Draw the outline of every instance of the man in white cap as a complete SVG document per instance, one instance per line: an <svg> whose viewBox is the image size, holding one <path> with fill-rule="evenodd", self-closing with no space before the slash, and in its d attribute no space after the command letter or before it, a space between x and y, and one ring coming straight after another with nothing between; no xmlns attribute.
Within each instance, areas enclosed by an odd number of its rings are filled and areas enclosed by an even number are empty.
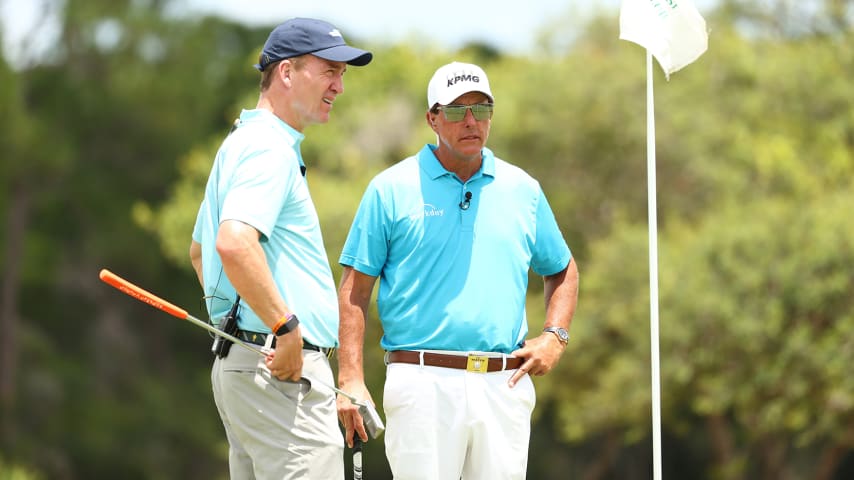
<svg viewBox="0 0 854 480"><path fill-rule="evenodd" d="M217 153L192 235L190 257L201 284L212 322L245 341L275 349L266 359L244 348L229 348L229 342L215 341L215 358L211 375L214 397L229 444L230 479L306 479L315 480L344 479L343 440L337 421L335 393L308 379L317 379L328 385L334 383L328 356L337 344L338 314L335 286L319 227L317 214L304 176L306 168L299 148L307 125L327 123L336 97L343 92L343 77L348 65L363 66L370 62L373 54L347 45L341 33L329 22L298 17L282 23L270 33L255 67L261 71L260 94L256 108L244 110Z"/></svg>
<svg viewBox="0 0 854 480"><path fill-rule="evenodd" d="M544 375L556 366L565 348L577 300L578 270L539 183L519 168L499 159L486 147L495 103L485 71L476 65L454 62L438 69L428 84L426 122L437 135L437 145L427 144L419 152L375 176L365 192L339 260L344 267L338 293L341 316L339 335L339 388L370 399L364 380L362 360L365 324L373 287L379 277L378 310L383 330L381 345L386 351L387 368L384 395L386 453L396 479L523 479L526 474L531 414L535 404L535 392L529 375ZM525 307L529 269L544 277L546 316L529 339ZM348 445L355 435L367 439L358 410L339 397L338 408Z"/></svg>

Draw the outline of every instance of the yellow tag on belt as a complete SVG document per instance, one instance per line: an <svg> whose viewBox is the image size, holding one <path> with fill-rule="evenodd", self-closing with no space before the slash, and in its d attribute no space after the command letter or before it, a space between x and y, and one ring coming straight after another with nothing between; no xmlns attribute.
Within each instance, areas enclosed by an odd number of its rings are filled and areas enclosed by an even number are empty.
<svg viewBox="0 0 854 480"><path fill-rule="evenodd" d="M488 371L488 357L484 356L473 355L469 354L467 360L467 365L466 370L470 372L485 373Z"/></svg>

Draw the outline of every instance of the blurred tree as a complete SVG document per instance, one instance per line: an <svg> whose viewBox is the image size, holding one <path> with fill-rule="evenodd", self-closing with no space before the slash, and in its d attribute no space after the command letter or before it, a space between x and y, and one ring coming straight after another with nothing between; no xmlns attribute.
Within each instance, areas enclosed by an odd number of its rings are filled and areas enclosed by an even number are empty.
<svg viewBox="0 0 854 480"><path fill-rule="evenodd" d="M690 441L699 419L705 424L706 440L695 445L708 445L709 451L696 453L714 466L709 478L831 478L845 451L851 449L854 418L854 383L849 366L854 363L852 278L847 267L854 259L854 225L848 219L854 188L813 200L777 199L725 206L699 223L672 225L662 236L661 321L663 424L673 433ZM599 431L617 429L630 444L645 437L649 408L649 338L644 321L647 315L645 251L647 230L641 225L618 227L618 235L596 245L585 283L585 321L575 326L575 340L586 345L570 356L574 361L561 367L568 380L554 387L567 439L580 439Z"/></svg>
<svg viewBox="0 0 854 480"><path fill-rule="evenodd" d="M2 164L2 278L2 332L0 350L0 392L2 396L2 452L17 463L34 465L49 478L99 478L121 473L123 478L166 478L222 472L224 461L219 423L212 405L206 410L180 400L208 395L207 373L196 366L209 362L205 337L161 318L142 324L131 319L159 315L110 292L95 279L99 268L109 266L144 284L160 285L172 292L192 292L192 274L163 262L150 237L127 218L132 204L140 198L160 199L175 173L176 157L228 123L234 97L227 94L232 84L255 80L248 53L263 43L264 33L213 20L191 21L167 19L163 11L169 2L73 1L53 2L60 39L45 56L15 71L3 62L0 73ZM178 444L188 457L214 460L198 464L173 454Z"/></svg>
<svg viewBox="0 0 854 480"><path fill-rule="evenodd" d="M849 32L801 37L792 42L749 37L727 27L715 29L715 48L668 84L657 83L656 99L660 218L666 227L662 236L661 285L664 424L669 433L688 442L690 455L706 468L708 478L834 478L841 461L854 450L852 383L840 365L852 364L851 320L851 222L847 220L854 170L854 126L848 77L854 72ZM623 203L630 198L640 207L641 184L610 191L617 215L606 223L608 235L594 240L587 264L581 259L583 278L575 341L584 344L561 365L566 382L551 387L567 438L580 440L611 431L629 445L647 440L649 411L647 234L640 210ZM587 128L572 125L569 134L581 136L561 151L591 146ZM630 178L642 178L639 162L627 162L618 172ZM607 465L614 449L611 435L602 439L601 460ZM588 171L613 165L607 156L598 155L595 163L574 168ZM596 75L604 91L620 75ZM609 185L618 175L595 174L597 185ZM615 470L604 468L586 478L602 478ZM598 110L593 106L583 109L585 122ZM613 117L605 121L616 132L620 121ZM641 134L637 128L629 133L639 145ZM598 147L613 156L613 145ZM629 101L642 102L639 91Z"/></svg>

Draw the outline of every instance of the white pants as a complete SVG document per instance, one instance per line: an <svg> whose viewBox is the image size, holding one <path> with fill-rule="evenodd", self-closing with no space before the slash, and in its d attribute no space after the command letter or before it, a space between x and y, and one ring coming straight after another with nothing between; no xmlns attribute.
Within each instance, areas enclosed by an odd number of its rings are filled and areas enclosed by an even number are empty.
<svg viewBox="0 0 854 480"><path fill-rule="evenodd" d="M237 345L232 345L227 357L215 360L212 370L212 379L214 398L225 429L229 444L229 467L231 480L257 479L262 480L344 480L343 450L343 436L338 425L335 394L329 389L304 379L298 382L280 381L272 376L262 357ZM303 375L333 385L333 376L328 360L322 353L303 350Z"/></svg>
<svg viewBox="0 0 854 480"><path fill-rule="evenodd" d="M512 389L506 384L515 370L486 373L478 373L446 368L394 363L388 365L384 393L384 409L386 417L385 447L395 480L524 479L526 474L531 414L535 405L535 392L530 377L525 374Z"/></svg>

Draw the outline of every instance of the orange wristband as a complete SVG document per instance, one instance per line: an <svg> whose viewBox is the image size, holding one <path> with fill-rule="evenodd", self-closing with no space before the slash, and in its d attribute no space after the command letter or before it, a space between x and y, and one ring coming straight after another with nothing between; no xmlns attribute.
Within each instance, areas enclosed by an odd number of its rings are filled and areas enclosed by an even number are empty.
<svg viewBox="0 0 854 480"><path fill-rule="evenodd" d="M272 330L275 335L278 336L286 334L294 330L299 324L299 320L295 314L289 314L278 321L274 326Z"/></svg>

